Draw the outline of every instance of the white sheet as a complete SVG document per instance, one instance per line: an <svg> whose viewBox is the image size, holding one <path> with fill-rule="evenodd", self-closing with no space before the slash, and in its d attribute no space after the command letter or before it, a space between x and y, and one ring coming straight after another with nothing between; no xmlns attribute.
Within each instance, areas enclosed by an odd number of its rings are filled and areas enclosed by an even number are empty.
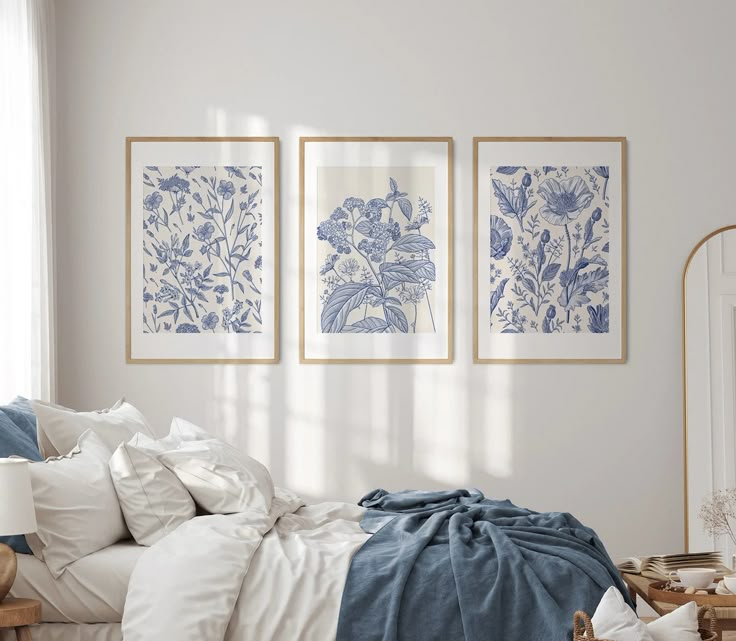
<svg viewBox="0 0 736 641"><path fill-rule="evenodd" d="M31 555L18 555L18 573L10 594L15 597L39 599L42 605L42 621L47 622L100 623L117 623L121 621L130 576L137 561L146 548L137 545L133 542L122 542L84 557L70 564L59 579L54 579L46 565L40 560Z"/></svg>
<svg viewBox="0 0 736 641"><path fill-rule="evenodd" d="M122 641L122 633L119 623L99 624L47 623L31 626L31 630L33 641ZM0 641L16 641L15 631L11 630L0 630Z"/></svg>
<svg viewBox="0 0 736 641"><path fill-rule="evenodd" d="M329 641L335 639L341 598L352 557L369 537L359 526L364 509L354 505L343 503L322 503L301 508L294 514L288 514L280 518L273 529L266 534L248 569L227 634L228 641Z"/></svg>
<svg viewBox="0 0 736 641"><path fill-rule="evenodd" d="M199 517L183 525L143 553L131 577L122 625L125 641L158 641L163 638L181 641L327 641L335 638L340 602L351 558L368 537L358 526L363 509L348 504L326 503L300 508L301 501L289 492L277 489L270 514L256 512Z"/></svg>

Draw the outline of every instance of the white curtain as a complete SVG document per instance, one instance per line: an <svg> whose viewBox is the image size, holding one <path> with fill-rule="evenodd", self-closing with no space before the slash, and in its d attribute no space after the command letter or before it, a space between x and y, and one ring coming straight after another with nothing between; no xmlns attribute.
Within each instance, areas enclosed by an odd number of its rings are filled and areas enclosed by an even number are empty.
<svg viewBox="0 0 736 641"><path fill-rule="evenodd" d="M53 267L51 108L53 68L53 0L0 0L0 404L16 395L53 400L55 396L54 286Z"/></svg>

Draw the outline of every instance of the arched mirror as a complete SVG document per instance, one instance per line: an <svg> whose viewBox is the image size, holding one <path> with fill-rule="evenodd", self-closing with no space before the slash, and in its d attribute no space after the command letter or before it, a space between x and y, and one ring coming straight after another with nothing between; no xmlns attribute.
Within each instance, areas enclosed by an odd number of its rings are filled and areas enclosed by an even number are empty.
<svg viewBox="0 0 736 641"><path fill-rule="evenodd" d="M721 550L725 563L729 564L736 549L736 532L711 533L701 514L701 508L710 502L714 491L736 489L736 225L717 230L698 243L688 258L683 276L684 421L685 449L685 483L686 543L689 551ZM717 527L710 530L727 530Z"/></svg>

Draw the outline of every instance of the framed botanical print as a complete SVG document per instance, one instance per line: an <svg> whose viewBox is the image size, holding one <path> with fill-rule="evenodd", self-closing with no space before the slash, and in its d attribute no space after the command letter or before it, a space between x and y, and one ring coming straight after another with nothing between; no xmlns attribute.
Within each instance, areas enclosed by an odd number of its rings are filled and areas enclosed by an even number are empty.
<svg viewBox="0 0 736 641"><path fill-rule="evenodd" d="M131 363L276 363L279 357L279 168L278 139L237 137L161 138L128 138L126 142L127 184L127 361Z"/></svg>
<svg viewBox="0 0 736 641"><path fill-rule="evenodd" d="M476 363L522 362L527 363L623 363L626 359L626 139L606 138L474 138L474 359Z"/></svg>
<svg viewBox="0 0 736 641"><path fill-rule="evenodd" d="M300 143L301 266L300 273L300 361L307 363L447 363L452 362L452 138L301 138Z"/></svg>

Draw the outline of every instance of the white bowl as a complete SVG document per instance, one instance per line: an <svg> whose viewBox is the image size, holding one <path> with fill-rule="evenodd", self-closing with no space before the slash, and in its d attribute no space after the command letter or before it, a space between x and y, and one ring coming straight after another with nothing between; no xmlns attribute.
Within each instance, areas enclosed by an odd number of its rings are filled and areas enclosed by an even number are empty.
<svg viewBox="0 0 736 641"><path fill-rule="evenodd" d="M702 568L683 568L676 571L677 576L682 584L688 587L692 587L698 589L705 589L713 583L717 573L716 569Z"/></svg>
<svg viewBox="0 0 736 641"><path fill-rule="evenodd" d="M723 577L723 582L726 588L732 593L736 594L736 574L728 575Z"/></svg>

